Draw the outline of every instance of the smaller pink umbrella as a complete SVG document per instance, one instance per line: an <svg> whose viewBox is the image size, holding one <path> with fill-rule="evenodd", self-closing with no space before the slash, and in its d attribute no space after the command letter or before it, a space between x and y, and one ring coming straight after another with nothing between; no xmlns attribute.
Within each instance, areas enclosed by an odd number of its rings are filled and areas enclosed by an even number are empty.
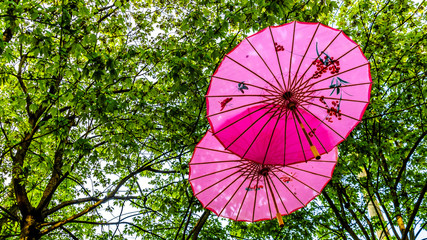
<svg viewBox="0 0 427 240"><path fill-rule="evenodd" d="M281 227L283 224L282 215L287 215L305 206L319 194L331 178L337 161L337 148L322 156L322 160L314 160L292 164L284 166L278 165L264 165L249 160L245 160L225 149L210 130L197 145L190 163L189 180L195 195L205 208L209 209L217 215L238 221L245 221L252 222L277 218Z"/></svg>

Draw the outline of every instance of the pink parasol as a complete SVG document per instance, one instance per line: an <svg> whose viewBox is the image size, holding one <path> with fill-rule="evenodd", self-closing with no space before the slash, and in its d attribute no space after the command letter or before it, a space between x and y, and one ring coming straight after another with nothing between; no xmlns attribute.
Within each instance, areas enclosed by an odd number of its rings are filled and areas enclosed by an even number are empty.
<svg viewBox="0 0 427 240"><path fill-rule="evenodd" d="M272 219L277 217L280 225L284 225L281 216L289 214L305 206L321 192L330 179L337 161L337 147L329 153L322 156L322 160L314 160L282 166L276 165L263 165L249 160L245 160L225 149L209 130L197 146L190 162L190 172L189 178L194 194L205 208L209 209L217 215L239 221L247 221L251 222Z"/></svg>
<svg viewBox="0 0 427 240"><path fill-rule="evenodd" d="M227 149L243 158L261 163L285 165L317 158L322 154L330 151L347 137L360 121L369 102L371 86L370 65L359 46L342 32L319 23L292 22L281 26L269 27L245 39L229 53L225 57L212 77L207 96L207 116L214 134Z"/></svg>

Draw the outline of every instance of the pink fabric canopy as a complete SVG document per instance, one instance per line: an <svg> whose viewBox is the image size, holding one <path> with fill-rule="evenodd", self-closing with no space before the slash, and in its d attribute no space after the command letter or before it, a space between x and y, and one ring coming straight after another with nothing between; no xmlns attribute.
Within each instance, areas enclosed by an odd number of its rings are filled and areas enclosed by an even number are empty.
<svg viewBox="0 0 427 240"><path fill-rule="evenodd" d="M319 23L293 22L279 26L267 28L245 39L229 53L225 57L212 77L207 96L207 116L215 136L229 150L243 158L260 163L285 165L308 160L330 151L347 137L361 119L370 99L371 80L369 63L363 54L359 46L342 32Z"/></svg>
<svg viewBox="0 0 427 240"><path fill-rule="evenodd" d="M272 219L276 217L275 204L280 215L287 215L304 206L318 195L330 179L337 161L337 148L333 149L330 153L323 155L321 160L314 160L282 166L272 165L264 165L248 160L241 160L240 157L226 150L209 130L197 146L190 162L190 174L189 178L194 194L205 207L219 216L229 218L233 220L254 222L255 221Z"/></svg>

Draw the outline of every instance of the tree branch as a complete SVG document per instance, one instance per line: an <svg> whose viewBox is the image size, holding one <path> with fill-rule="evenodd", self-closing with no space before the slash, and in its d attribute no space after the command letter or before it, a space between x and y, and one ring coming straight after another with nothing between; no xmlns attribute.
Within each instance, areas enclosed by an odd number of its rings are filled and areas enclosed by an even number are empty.
<svg viewBox="0 0 427 240"><path fill-rule="evenodd" d="M15 221L19 221L19 217L15 215L11 212L5 208L1 206L0 205L0 210L5 211L3 212L7 213L8 216L9 214L9 218Z"/></svg>
<svg viewBox="0 0 427 240"><path fill-rule="evenodd" d="M16 25L15 21L16 17L14 14L15 9L19 2L19 0L14 0L12 1L16 4L9 4L10 7L7 10L7 14L6 16L10 18L10 26L9 24L5 30L4 29L3 35L0 41L9 42L10 42L13 36L15 29ZM0 55L3 51L3 48L0 48Z"/></svg>
<svg viewBox="0 0 427 240"><path fill-rule="evenodd" d="M427 222L426 222L422 225L421 226L419 230L416 234L414 238L415 239L417 239L418 235L422 232L427 225Z"/></svg>
<svg viewBox="0 0 427 240"><path fill-rule="evenodd" d="M101 225L111 225L126 224L130 225L146 233L148 233L161 239L167 240L166 239L157 234L144 229L140 227L135 224L129 222L119 221L121 222L116 222L106 223L98 222L80 221L70 221L73 223L82 223L86 224Z"/></svg>
<svg viewBox="0 0 427 240"><path fill-rule="evenodd" d="M423 106L427 104L427 103L421 103L423 104L419 104L408 107L404 109L397 110L392 112L384 113L377 115L369 117L363 118L362 121L364 121L375 118L384 116L397 113L401 112L406 111L413 108Z"/></svg>
<svg viewBox="0 0 427 240"><path fill-rule="evenodd" d="M26 105L26 109L29 119L31 118L33 114L30 109L30 105L32 104L31 99L26 86L22 78L22 69L24 64L25 64L27 57L27 56L25 53L23 56L22 51L22 44L20 49L21 53L20 52L21 58L21 59L18 66L18 70L17 75L14 76L17 78L22 91L25 95Z"/></svg>
<svg viewBox="0 0 427 240"><path fill-rule="evenodd" d="M399 28L410 19L415 15L424 2L426 0L423 0L418 6L416 10L411 14L411 16L404 20L401 24L397 26L392 30L387 34L389 34Z"/></svg>
<svg viewBox="0 0 427 240"><path fill-rule="evenodd" d="M415 205L411 215L409 219L406 227L404 232L402 236L402 240L406 240L407 239L407 235L410 229L418 211L423 200L424 200L424 196L427 190L427 180L422 190Z"/></svg>
<svg viewBox="0 0 427 240"><path fill-rule="evenodd" d="M359 227L364 235L366 239L369 239L369 236L365 228L354 211L352 210L350 206L351 202L348 195L347 195L346 191L343 187L339 185L335 185L338 191L339 197L340 202L345 202L344 205L344 206L350 213L353 218L356 222L356 223ZM343 197L346 198L347 201L344 200Z"/></svg>
<svg viewBox="0 0 427 240"><path fill-rule="evenodd" d="M80 212L74 215L56 223L50 227L39 232L41 236L46 234L69 222L74 220L84 215L94 209L98 207L103 203L113 198L118 191L129 179L138 174L144 171L149 167L151 163L157 159L158 159L164 155L165 154L162 154L136 170L132 172L120 180L115 188L105 197L101 199L91 206ZM169 159L173 159L171 158L173 157L162 160L163 161L165 161Z"/></svg>
<svg viewBox="0 0 427 240"><path fill-rule="evenodd" d="M409 161L412 155L423 139L427 134L427 131L424 131L414 144L406 157L403 161L402 166L399 171L395 180L395 182L394 187L397 188L397 184L398 185L403 173L406 169L407 164Z"/></svg>
<svg viewBox="0 0 427 240"><path fill-rule="evenodd" d="M382 238L385 234L386 239L389 240L389 235L390 235L387 228L384 225L384 219L382 214L377 204L376 205L376 201L372 195L370 191L370 186L374 186L373 185L371 181L371 175L369 171L365 165L364 165L362 169L362 176L367 178L367 184L363 187L365 188L370 201L373 205L374 206L373 208L377 217L378 217L379 222L382 229L382 231L379 237L380 238ZM378 191L378 187L376 190Z"/></svg>
<svg viewBox="0 0 427 240"><path fill-rule="evenodd" d="M11 151L12 165L13 163L12 174L12 183L14 187L14 191L18 206L21 212L22 216L26 216L33 208L28 198L27 191L23 183L26 177L23 171L24 161L29 147L32 141L31 140L38 128L34 127L30 133L26 133L17 150L15 155L13 156Z"/></svg>
<svg viewBox="0 0 427 240"><path fill-rule="evenodd" d="M45 189L37 207L36 208L37 211L41 212L50 202L56 190L59 185L58 182L60 181L62 173L63 159L64 148L67 141L67 138L65 138L60 141L58 148L55 152L54 159L54 163L50 179ZM68 126L67 133L68 134L70 129L73 124L71 122L71 126Z"/></svg>
<svg viewBox="0 0 427 240"><path fill-rule="evenodd" d="M69 235L70 235L70 237L74 240L80 240L78 238L67 229L63 226L60 227L60 228Z"/></svg>
<svg viewBox="0 0 427 240"><path fill-rule="evenodd" d="M322 194L325 198L335 214L337 218L345 229L351 235L354 240L359 240L358 236L355 233L351 228L345 219L341 216L339 211L325 190L324 191L323 189Z"/></svg>
<svg viewBox="0 0 427 240"><path fill-rule="evenodd" d="M185 213L183 218L177 231L175 235L175 236L174 240L175 240L179 237L178 236L183 224L184 223L187 216L188 214L189 216L189 220L191 217L191 207L193 200L193 198L191 198L188 206ZM185 229L183 232L183 237L185 240Z"/></svg>
<svg viewBox="0 0 427 240"><path fill-rule="evenodd" d="M84 203L94 201L100 201L101 199L97 197L89 197L87 198L83 198L67 201L63 202L60 204L54 207L43 212L43 216L47 216L63 208L71 205ZM125 200L138 199L141 197L137 196L126 196L128 197L122 196L115 196L109 199L110 200Z"/></svg>
<svg viewBox="0 0 427 240"><path fill-rule="evenodd" d="M159 170L151 168L153 167L149 167L145 170L157 173L178 173L178 171L172 170L167 170L169 171L163 170Z"/></svg>
<svg viewBox="0 0 427 240"><path fill-rule="evenodd" d="M211 212L210 210L206 209L205 210L197 223L187 238L188 240L193 234L192 240L196 240L200 231L203 227L207 220Z"/></svg>
<svg viewBox="0 0 427 240"><path fill-rule="evenodd" d="M394 225L392 224L393 223L392 218L387 210L387 209L384 204L381 197L380 196L378 192L376 192L374 193L378 200L384 212L389 223L391 223L390 225L391 229L392 229L393 233L398 240L400 240L400 237L397 232Z"/></svg>

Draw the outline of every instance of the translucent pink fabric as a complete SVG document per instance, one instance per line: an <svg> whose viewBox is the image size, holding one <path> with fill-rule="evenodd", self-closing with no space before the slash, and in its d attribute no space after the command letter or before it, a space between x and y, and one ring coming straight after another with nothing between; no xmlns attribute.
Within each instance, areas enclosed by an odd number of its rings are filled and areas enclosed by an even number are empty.
<svg viewBox="0 0 427 240"><path fill-rule="evenodd" d="M304 126L310 140L321 154L328 152L345 139L360 121L370 100L371 80L369 63L363 54L359 46L341 31L316 23L293 22L279 26L267 28L245 39L229 53L225 57L211 79L210 86L207 95L207 116L213 131L225 148L244 158L261 163L286 165L314 158L307 139L298 122L297 115Z"/></svg>
<svg viewBox="0 0 427 240"><path fill-rule="evenodd" d="M276 212L273 199L272 192L281 215L287 215L304 206L318 195L331 178L337 159L337 148L333 149L330 153L323 155L321 160L314 160L292 164L285 166L263 165L247 160L242 160L236 155L225 149L209 130L197 146L190 162L189 178L194 194L205 208L209 209L217 215L239 221L247 221L252 222L262 220L272 219L276 217ZM266 178L260 174L262 168L267 168ZM268 187L267 178L273 191Z"/></svg>

